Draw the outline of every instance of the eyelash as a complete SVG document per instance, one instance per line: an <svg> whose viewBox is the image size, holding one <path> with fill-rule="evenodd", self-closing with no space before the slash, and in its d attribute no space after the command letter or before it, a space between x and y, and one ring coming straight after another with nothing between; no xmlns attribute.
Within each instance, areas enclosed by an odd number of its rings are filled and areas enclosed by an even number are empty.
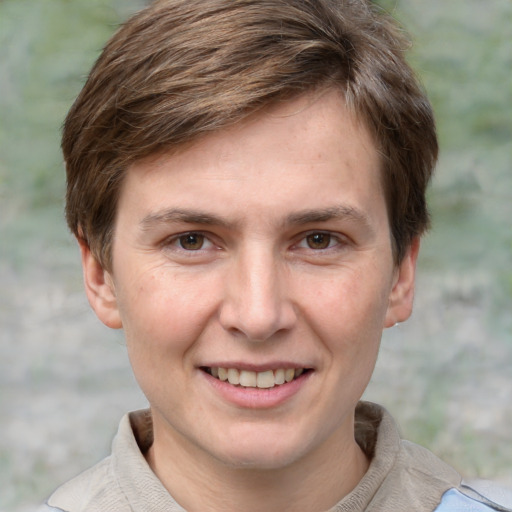
<svg viewBox="0 0 512 512"><path fill-rule="evenodd" d="M326 251L335 250L347 245L347 240L343 236L327 231L311 231L301 235L299 242L294 246L317 252L321 252L325 253ZM321 245L326 244L326 246L314 248L309 245L309 241L317 242ZM303 244L308 246L299 247ZM312 238L317 237L316 241ZM327 237L327 241L323 238Z"/></svg>
<svg viewBox="0 0 512 512"><path fill-rule="evenodd" d="M203 251L211 249L209 248L204 249L204 243L209 244L213 247L217 247L211 240L208 234L198 231L190 231L175 235L165 240L163 244L166 247L170 247L177 251L189 253L200 253ZM201 237L201 246L196 249L186 249L182 244L183 240L187 237L195 237Z"/></svg>
<svg viewBox="0 0 512 512"><path fill-rule="evenodd" d="M321 231L319 230L302 233L295 239L298 241L291 246L300 250L312 251L314 253L323 253L345 247L348 243L346 237L327 231ZM177 251L185 253L189 256L198 255L214 248L219 249L218 245L213 242L210 234L199 231L190 231L188 232L180 233L169 238L164 241L163 245ZM188 249L183 246L185 242L186 237L192 238L193 237L200 238L200 246L196 249ZM325 244L327 246L314 248L308 242L315 242L314 236L320 245ZM209 247L203 247L206 243ZM193 244L193 239L189 241Z"/></svg>

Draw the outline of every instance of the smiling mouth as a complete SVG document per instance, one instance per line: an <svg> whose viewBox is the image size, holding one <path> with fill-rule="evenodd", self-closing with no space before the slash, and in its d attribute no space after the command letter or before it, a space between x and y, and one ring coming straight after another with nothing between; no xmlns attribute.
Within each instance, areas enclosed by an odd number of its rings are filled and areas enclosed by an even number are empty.
<svg viewBox="0 0 512 512"><path fill-rule="evenodd" d="M290 368L264 371L260 372L244 370L240 370L235 368L207 367L201 367L201 370L207 373L218 380L225 382L238 387L268 389L289 383L312 370L305 368Z"/></svg>

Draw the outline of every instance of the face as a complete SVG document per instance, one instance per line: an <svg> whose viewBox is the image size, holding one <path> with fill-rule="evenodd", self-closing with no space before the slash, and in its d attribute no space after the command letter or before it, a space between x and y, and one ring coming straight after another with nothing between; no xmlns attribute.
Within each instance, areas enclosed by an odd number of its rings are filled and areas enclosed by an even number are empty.
<svg viewBox="0 0 512 512"><path fill-rule="evenodd" d="M113 244L112 274L103 271L86 247L82 247L87 290L92 307L108 326L124 328L132 368L150 403L154 416L155 448L184 447L188 453L235 467L280 468L353 443L353 412L373 370L383 328L405 320L410 313L417 243L397 269L393 262L388 218L375 146L366 130L352 118L339 95L331 91L318 98L306 96L273 108L234 127L208 136L180 153L137 163L128 170L119 201Z"/></svg>

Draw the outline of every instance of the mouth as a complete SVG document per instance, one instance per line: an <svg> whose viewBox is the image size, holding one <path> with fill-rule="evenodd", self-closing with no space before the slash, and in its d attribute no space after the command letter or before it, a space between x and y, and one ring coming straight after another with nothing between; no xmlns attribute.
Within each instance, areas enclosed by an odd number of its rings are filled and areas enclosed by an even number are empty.
<svg viewBox="0 0 512 512"><path fill-rule="evenodd" d="M312 370L308 368L283 368L274 370L258 371L241 370L236 368L208 367L201 367L200 369L211 376L219 380L230 384L237 387L250 388L268 389L284 385L293 381Z"/></svg>

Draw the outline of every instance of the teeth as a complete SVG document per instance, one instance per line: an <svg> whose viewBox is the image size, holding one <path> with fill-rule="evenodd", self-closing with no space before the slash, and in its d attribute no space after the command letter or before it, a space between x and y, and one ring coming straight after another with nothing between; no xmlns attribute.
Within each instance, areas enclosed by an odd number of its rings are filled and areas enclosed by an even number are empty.
<svg viewBox="0 0 512 512"><path fill-rule="evenodd" d="M270 388L274 387L275 383L274 372L270 370L271 371L262 372L258 372L257 375L257 387L260 388Z"/></svg>
<svg viewBox="0 0 512 512"><path fill-rule="evenodd" d="M274 374L275 384L278 385L284 384L285 382L285 370L283 369L279 369L274 372Z"/></svg>
<svg viewBox="0 0 512 512"><path fill-rule="evenodd" d="M296 368L278 369L274 371L270 370L258 372L243 370L239 370L235 368L231 368L211 367L208 371L212 376L222 381L226 381L235 386L258 388L267 389L290 382L304 373L304 368Z"/></svg>
<svg viewBox="0 0 512 512"><path fill-rule="evenodd" d="M240 384L240 372L236 369L231 368L227 370L227 379L231 385L236 385Z"/></svg>
<svg viewBox="0 0 512 512"><path fill-rule="evenodd" d="M242 387L257 387L257 377L256 372L250 371L246 371L242 370L241 372L240 370L240 382L239 382Z"/></svg>

